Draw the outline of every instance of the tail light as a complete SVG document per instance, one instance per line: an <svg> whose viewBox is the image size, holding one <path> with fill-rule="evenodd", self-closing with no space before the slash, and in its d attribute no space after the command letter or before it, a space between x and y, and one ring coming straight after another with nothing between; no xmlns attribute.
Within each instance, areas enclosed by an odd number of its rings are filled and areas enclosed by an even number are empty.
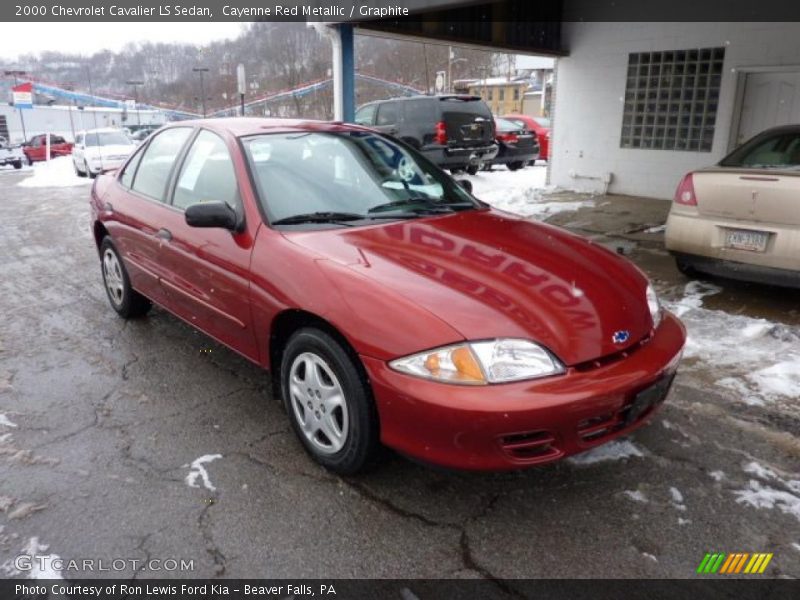
<svg viewBox="0 0 800 600"><path fill-rule="evenodd" d="M693 174L689 172L681 181L675 193L674 200L675 203L687 206L697 206L697 201L693 181Z"/></svg>
<svg viewBox="0 0 800 600"><path fill-rule="evenodd" d="M518 137L516 133L498 133L496 137L499 140L504 142L513 144L518 142Z"/></svg>
<svg viewBox="0 0 800 600"><path fill-rule="evenodd" d="M435 132L434 141L438 144L442 145L446 145L448 140L446 130L446 126L444 121L440 121L436 123L436 128Z"/></svg>

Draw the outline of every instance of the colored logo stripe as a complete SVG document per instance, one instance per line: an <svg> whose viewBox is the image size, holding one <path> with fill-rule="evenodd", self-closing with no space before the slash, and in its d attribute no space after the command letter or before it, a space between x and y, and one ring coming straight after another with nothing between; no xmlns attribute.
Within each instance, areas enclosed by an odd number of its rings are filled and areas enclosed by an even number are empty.
<svg viewBox="0 0 800 600"><path fill-rule="evenodd" d="M697 573L710 574L737 574L741 573L750 574L762 574L773 557L773 553L733 553L729 554L723 553L706 553L696 571Z"/></svg>

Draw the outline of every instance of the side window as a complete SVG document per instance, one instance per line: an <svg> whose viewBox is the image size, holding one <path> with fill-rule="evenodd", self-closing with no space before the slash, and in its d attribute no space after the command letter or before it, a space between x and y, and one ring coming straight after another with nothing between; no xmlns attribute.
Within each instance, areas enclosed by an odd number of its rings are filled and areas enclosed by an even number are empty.
<svg viewBox="0 0 800 600"><path fill-rule="evenodd" d="M215 134L203 129L193 142L182 167L173 196L173 205L182 210L194 204L210 201L221 201L236 209L241 205L235 171L229 151L223 140Z"/></svg>
<svg viewBox="0 0 800 600"><path fill-rule="evenodd" d="M166 187L170 173L176 158L193 129L186 127L181 127L166 130L153 139L146 149L140 163L132 189L156 200L164 202Z"/></svg>
<svg viewBox="0 0 800 600"><path fill-rule="evenodd" d="M55 145L56 144L62 144L66 143L64 139L65 138L63 138L59 136L51 136L51 144Z"/></svg>
<svg viewBox="0 0 800 600"><path fill-rule="evenodd" d="M376 124L379 126L384 125L391 125L397 123L398 119L398 106L396 102L389 102L381 105L378 109L377 120Z"/></svg>
<svg viewBox="0 0 800 600"><path fill-rule="evenodd" d="M404 103L405 113L405 120L410 123L429 124L432 126L436 120L434 111L435 107L434 103L426 99L424 100L409 100Z"/></svg>
<svg viewBox="0 0 800 600"><path fill-rule="evenodd" d="M80 145L83 144L83 134L79 134L76 136L75 143L76 145Z"/></svg>
<svg viewBox="0 0 800 600"><path fill-rule="evenodd" d="M120 183L127 188L131 187L136 169L143 155L143 151L138 151L128 163L121 174Z"/></svg>
<svg viewBox="0 0 800 600"><path fill-rule="evenodd" d="M356 112L355 119L356 124L367 126L372 125L377 106L378 105L372 104L374 105L368 105L363 107Z"/></svg>

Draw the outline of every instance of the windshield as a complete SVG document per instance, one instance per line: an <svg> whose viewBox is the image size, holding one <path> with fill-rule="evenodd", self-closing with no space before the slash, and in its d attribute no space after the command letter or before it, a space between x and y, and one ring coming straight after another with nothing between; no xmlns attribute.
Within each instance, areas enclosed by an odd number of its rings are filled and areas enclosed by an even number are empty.
<svg viewBox="0 0 800 600"><path fill-rule="evenodd" d="M795 131L769 132L760 134L746 143L720 162L720 166L762 169L786 169L795 170L800 169L800 130Z"/></svg>
<svg viewBox="0 0 800 600"><path fill-rule="evenodd" d="M446 174L413 150L372 132L347 131L338 133L310 132L267 134L244 138L243 142L259 191L260 199L271 222L286 221L300 223L299 216L306 215L317 217L328 214L330 223L338 216L349 220L385 218L404 218L476 208L480 203Z"/></svg>
<svg viewBox="0 0 800 600"><path fill-rule="evenodd" d="M85 144L87 146L100 146L123 145L131 145L131 140L122 132L113 131L115 132L103 132L87 133Z"/></svg>

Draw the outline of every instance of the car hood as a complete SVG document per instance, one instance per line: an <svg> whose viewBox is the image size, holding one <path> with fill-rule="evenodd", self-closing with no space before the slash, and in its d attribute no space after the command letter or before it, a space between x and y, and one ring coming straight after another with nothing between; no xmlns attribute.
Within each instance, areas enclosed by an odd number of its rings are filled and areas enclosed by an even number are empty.
<svg viewBox="0 0 800 600"><path fill-rule="evenodd" d="M336 229L285 233L286 238L330 260L343 264L407 297L453 327L468 340L508 337L532 339L544 345L570 366L620 351L638 342L651 331L652 322L646 301L647 278L631 263L600 246L558 228L494 210L472 210L445 216L392 222L387 224L349 229ZM619 344L619 331L627 332L627 339ZM391 319L392 306L386 306L386 319Z"/></svg>

